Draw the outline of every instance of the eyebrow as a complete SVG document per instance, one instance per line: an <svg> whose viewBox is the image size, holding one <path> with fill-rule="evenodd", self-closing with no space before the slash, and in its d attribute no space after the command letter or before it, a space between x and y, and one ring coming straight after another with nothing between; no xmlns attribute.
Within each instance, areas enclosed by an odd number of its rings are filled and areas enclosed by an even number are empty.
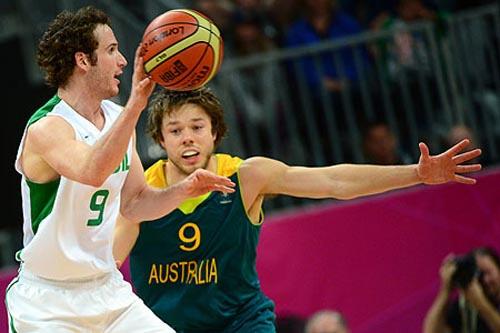
<svg viewBox="0 0 500 333"><path fill-rule="evenodd" d="M114 46L118 47L118 43L116 42L112 42L114 43L111 43L105 48L108 49Z"/></svg>
<svg viewBox="0 0 500 333"><path fill-rule="evenodd" d="M180 122L176 120L172 120L168 122L167 121L166 126L176 125ZM205 121L205 119L200 117L198 118L193 118L188 121L191 122Z"/></svg>

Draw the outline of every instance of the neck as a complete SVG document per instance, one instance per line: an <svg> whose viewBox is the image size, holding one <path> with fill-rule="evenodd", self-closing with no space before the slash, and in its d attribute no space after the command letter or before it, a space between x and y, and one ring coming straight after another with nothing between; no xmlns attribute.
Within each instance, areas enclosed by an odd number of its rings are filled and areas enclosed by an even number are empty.
<svg viewBox="0 0 500 333"><path fill-rule="evenodd" d="M101 106L102 99L92 95L90 92L91 90L87 88L73 86L69 84L65 88L60 87L57 92L57 95L65 102L76 112L91 122L99 128L102 125L103 117Z"/></svg>

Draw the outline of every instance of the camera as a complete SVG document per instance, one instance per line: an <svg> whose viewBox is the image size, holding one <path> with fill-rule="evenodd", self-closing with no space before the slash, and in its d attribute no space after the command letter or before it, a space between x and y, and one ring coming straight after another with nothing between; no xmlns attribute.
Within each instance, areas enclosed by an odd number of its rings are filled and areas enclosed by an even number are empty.
<svg viewBox="0 0 500 333"><path fill-rule="evenodd" d="M476 263L475 256L471 254L460 256L455 257L454 261L456 266L456 269L451 279L452 283L455 287L458 287L463 289L467 288L475 276L479 275L479 270Z"/></svg>

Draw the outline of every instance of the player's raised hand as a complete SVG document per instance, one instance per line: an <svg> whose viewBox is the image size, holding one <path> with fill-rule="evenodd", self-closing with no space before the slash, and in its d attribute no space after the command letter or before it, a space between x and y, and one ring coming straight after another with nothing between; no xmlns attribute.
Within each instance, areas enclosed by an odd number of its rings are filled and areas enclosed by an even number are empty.
<svg viewBox="0 0 500 333"><path fill-rule="evenodd" d="M219 191L225 193L231 193L235 191L234 189L235 183L230 180L229 178L217 175L215 173L208 171L204 169L198 169L192 173L179 184L184 187L185 193L190 197L195 197L206 193L212 191Z"/></svg>
<svg viewBox="0 0 500 333"><path fill-rule="evenodd" d="M461 153L470 143L470 139L464 139L446 151L438 155L431 156L428 148L426 144L421 142L419 145L421 155L419 161L417 171L418 175L424 184L439 184L453 181L465 184L475 184L476 180L462 175L462 174L481 170L481 164L462 164L481 155L481 149L476 149Z"/></svg>
<svg viewBox="0 0 500 333"><path fill-rule="evenodd" d="M142 111L146 106L149 98L154 89L155 85L154 81L152 81L150 77L147 76L144 70L143 60L141 54L141 46L139 45L135 52L134 67L134 71L132 77L132 84L131 91L129 99L127 103L131 107L137 108Z"/></svg>

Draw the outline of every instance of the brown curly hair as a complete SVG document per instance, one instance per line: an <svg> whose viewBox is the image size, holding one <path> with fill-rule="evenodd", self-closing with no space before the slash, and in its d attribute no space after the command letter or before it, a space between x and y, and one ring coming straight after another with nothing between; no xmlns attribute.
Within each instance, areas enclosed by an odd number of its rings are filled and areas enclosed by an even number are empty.
<svg viewBox="0 0 500 333"><path fill-rule="evenodd" d="M227 126L224 119L223 113L223 109L218 98L214 95L208 87L202 87L201 88L188 91L173 91L161 88L153 97L149 109L147 125L147 131L154 141L159 144L163 138L161 130L162 126L163 118L165 114L170 114L183 105L191 103L202 107L209 116L211 120L212 130L212 134L216 134L216 138L214 145L216 148L227 132Z"/></svg>
<svg viewBox="0 0 500 333"><path fill-rule="evenodd" d="M90 56L91 65L95 65L97 58L94 52L98 47L98 42L94 34L95 28L99 25L106 25L110 26L110 17L102 11L91 6L80 8L76 13L65 11L61 12L49 25L47 30L43 35L38 45L37 62L41 69L45 71L45 79L48 85L56 88L65 86L74 70L75 62L74 56L76 52L82 52Z"/></svg>

